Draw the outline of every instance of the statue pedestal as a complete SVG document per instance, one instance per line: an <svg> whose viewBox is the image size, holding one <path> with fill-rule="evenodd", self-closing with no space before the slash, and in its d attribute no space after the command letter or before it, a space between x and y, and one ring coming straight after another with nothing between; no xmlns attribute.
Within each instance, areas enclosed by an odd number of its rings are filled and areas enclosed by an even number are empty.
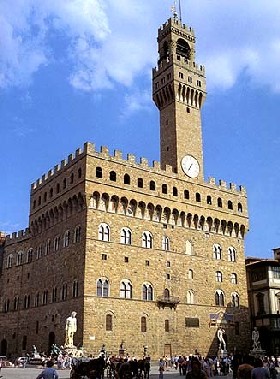
<svg viewBox="0 0 280 379"><path fill-rule="evenodd" d="M259 349L254 349L250 350L250 354L249 355L254 357L255 358L261 358L265 356L266 355L266 351L261 348L257 348Z"/></svg>
<svg viewBox="0 0 280 379"><path fill-rule="evenodd" d="M228 356L228 353L226 349L225 350L219 349L217 355L219 358L224 358Z"/></svg>
<svg viewBox="0 0 280 379"><path fill-rule="evenodd" d="M65 346L64 350L67 354L77 358L83 357L85 356L84 351L83 349L76 349L78 348L74 346L70 347Z"/></svg>

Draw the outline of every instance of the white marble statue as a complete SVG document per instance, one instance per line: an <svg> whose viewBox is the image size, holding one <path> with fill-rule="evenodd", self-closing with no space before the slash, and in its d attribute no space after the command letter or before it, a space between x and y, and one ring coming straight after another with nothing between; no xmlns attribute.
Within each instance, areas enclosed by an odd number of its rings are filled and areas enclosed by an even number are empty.
<svg viewBox="0 0 280 379"><path fill-rule="evenodd" d="M76 315L77 313L73 311L70 316L66 319L66 334L65 347L74 347L73 342L73 338L74 334L77 330L77 322Z"/></svg>
<svg viewBox="0 0 280 379"><path fill-rule="evenodd" d="M226 343L224 338L225 332L225 330L220 327L217 331L217 337L219 341L219 349L224 351L225 349L226 351Z"/></svg>
<svg viewBox="0 0 280 379"><path fill-rule="evenodd" d="M254 327L253 331L252 332L253 350L257 350L261 349L259 338L259 333L257 329L257 327Z"/></svg>

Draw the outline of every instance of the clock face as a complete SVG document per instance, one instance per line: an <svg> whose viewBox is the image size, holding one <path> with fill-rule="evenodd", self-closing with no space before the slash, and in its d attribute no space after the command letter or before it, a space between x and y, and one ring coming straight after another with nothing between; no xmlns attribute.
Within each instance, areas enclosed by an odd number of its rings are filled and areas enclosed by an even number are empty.
<svg viewBox="0 0 280 379"><path fill-rule="evenodd" d="M182 168L186 175L190 177L191 178L195 178L198 176L200 168L199 169L199 164L197 160L197 159L190 155L185 155L187 156L184 156L181 162Z"/></svg>

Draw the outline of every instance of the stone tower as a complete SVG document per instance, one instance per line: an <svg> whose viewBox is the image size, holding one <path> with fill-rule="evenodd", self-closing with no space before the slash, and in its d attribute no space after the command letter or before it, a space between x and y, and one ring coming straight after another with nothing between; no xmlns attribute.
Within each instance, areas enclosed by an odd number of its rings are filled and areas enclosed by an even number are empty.
<svg viewBox="0 0 280 379"><path fill-rule="evenodd" d="M178 19L176 15L172 18L158 30L158 46L159 58L157 67L153 71L153 99L160 112L160 130L161 164L163 169L166 165L172 166L174 171L181 176L186 176L198 180L203 180L203 158L201 124L201 108L206 95L206 90L205 71L203 66L198 66L195 61L195 38L193 29L189 28Z"/></svg>

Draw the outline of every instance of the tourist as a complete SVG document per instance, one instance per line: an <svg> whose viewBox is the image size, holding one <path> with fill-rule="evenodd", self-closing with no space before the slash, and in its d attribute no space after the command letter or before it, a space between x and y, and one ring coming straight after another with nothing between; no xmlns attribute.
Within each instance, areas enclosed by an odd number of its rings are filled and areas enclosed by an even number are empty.
<svg viewBox="0 0 280 379"><path fill-rule="evenodd" d="M252 376L251 374L252 379L270 379L269 371L267 368L263 367L263 361L259 358L257 358L255 363L255 367L252 371Z"/></svg>
<svg viewBox="0 0 280 379"><path fill-rule="evenodd" d="M54 362L50 360L50 361L47 362L47 368L46 368L35 378L38 379L58 379L58 375L57 371L53 368L54 364Z"/></svg>

